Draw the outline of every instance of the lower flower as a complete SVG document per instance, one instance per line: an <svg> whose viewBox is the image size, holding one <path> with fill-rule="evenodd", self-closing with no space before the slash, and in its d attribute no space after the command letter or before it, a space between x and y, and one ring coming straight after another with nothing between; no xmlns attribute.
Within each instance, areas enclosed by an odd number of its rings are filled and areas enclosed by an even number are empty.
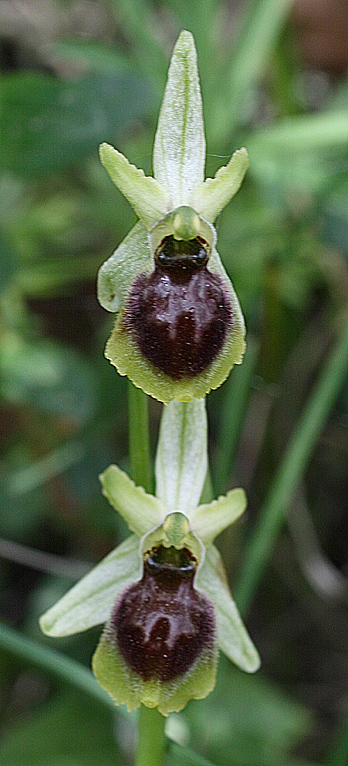
<svg viewBox="0 0 348 766"><path fill-rule="evenodd" d="M181 710L189 700L203 698L214 688L218 647L245 672L254 672L259 666L259 656L243 624L229 590L220 554L212 543L216 536L243 513L247 503L243 489L235 489L207 504L199 504L207 467L206 418L204 400L195 400L188 404L173 402L166 407L162 417L156 461L157 496L148 494L115 465L109 466L100 477L104 495L126 521L132 534L43 615L40 621L42 629L49 636L66 636L104 623L105 627L93 660L93 669L99 683L118 704L126 704L129 710L140 706L157 707L163 715Z"/></svg>

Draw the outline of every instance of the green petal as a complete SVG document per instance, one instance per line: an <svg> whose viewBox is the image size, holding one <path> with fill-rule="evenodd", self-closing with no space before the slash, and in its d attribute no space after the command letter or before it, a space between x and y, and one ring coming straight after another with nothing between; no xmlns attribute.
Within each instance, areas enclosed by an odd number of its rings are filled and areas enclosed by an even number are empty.
<svg viewBox="0 0 348 766"><path fill-rule="evenodd" d="M154 261L149 246L147 232L142 222L138 222L132 229L109 259L101 266L98 276L98 299L103 308L111 312L117 312L123 304L131 286L138 274L145 272L151 273L154 267Z"/></svg>
<svg viewBox="0 0 348 766"><path fill-rule="evenodd" d="M189 671L169 682L162 682L156 679L145 681L127 665L119 651L113 631L108 624L104 631L92 661L92 669L101 687L106 690L117 705L126 704L129 710L138 709L141 703L150 708L158 707L159 711L164 715L182 710L191 699L201 699L207 696L214 688L216 676L217 654L216 648L203 651L200 657Z"/></svg>
<svg viewBox="0 0 348 766"><path fill-rule="evenodd" d="M226 496L222 496L208 504L201 505L193 509L190 514L190 521L193 531L202 541L206 545L210 545L218 534L235 521L244 512L247 502L244 490L239 487L228 492Z"/></svg>
<svg viewBox="0 0 348 766"><path fill-rule="evenodd" d="M136 214L148 229L150 228L166 214L170 209L170 198L169 194L164 187L153 178L145 176L144 171L131 164L124 156L113 147L106 143L102 143L99 149L100 157L102 163L110 175L111 179L129 201L133 208Z"/></svg>
<svg viewBox="0 0 348 766"><path fill-rule="evenodd" d="M205 144L201 97L194 40L190 32L183 31L180 35L173 51L163 103L161 108L155 140L153 158L154 176L171 194L172 208L187 204L189 196L193 188L202 182L204 178Z"/></svg>
<svg viewBox="0 0 348 766"><path fill-rule="evenodd" d="M153 529L161 524L166 516L167 510L163 504L156 498L152 495L146 493L143 487L135 485L128 475L115 465L111 465L99 476L103 489L103 493L110 503L123 517L126 521L131 531L135 533L139 537Z"/></svg>
<svg viewBox="0 0 348 766"><path fill-rule="evenodd" d="M139 539L133 534L106 557L40 618L40 626L45 634L56 637L69 635L83 631L96 625L104 623L108 619L117 599L127 586L139 579L142 573L142 561L139 551Z"/></svg>
<svg viewBox="0 0 348 766"><path fill-rule="evenodd" d="M165 408L162 417L157 450L155 471L156 475L156 494L162 501L168 510L179 509L183 512L187 512L196 507L201 496L207 468L207 420L204 399L194 399L189 403L185 404L174 400Z"/></svg>
<svg viewBox="0 0 348 766"><path fill-rule="evenodd" d="M183 378L176 380L162 372L146 359L140 350L132 331L125 328L126 305L121 309L111 336L106 346L105 355L116 368L121 375L127 375L137 387L142 388L144 392L161 401L167 403L174 399L183 402L189 402L194 398L202 398L212 389L218 388L225 380L234 364L238 364L242 362L245 345L244 337L245 331L244 320L237 297L230 281L222 265L219 255L214 247L209 263L209 270L222 276L224 283L232 304L233 322L232 328L228 332L223 347L215 359L204 371L193 378Z"/></svg>
<svg viewBox="0 0 348 766"><path fill-rule="evenodd" d="M194 189L190 197L190 203L200 216L213 223L218 215L231 199L236 194L240 187L250 163L248 154L246 149L242 148L234 153L227 166L222 167L218 170L213 179L207 178L204 182Z"/></svg>
<svg viewBox="0 0 348 766"><path fill-rule="evenodd" d="M227 584L221 557L215 546L211 545L207 548L204 562L197 572L195 583L196 588L208 596L214 606L217 630L217 637L219 646L229 659L246 672L254 672L260 667L260 658L243 624L235 603L230 594Z"/></svg>

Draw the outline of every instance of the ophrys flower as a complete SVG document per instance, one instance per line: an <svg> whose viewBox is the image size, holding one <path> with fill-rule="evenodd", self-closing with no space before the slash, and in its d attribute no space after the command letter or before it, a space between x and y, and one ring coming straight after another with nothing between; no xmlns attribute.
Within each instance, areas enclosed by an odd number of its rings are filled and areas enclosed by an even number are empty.
<svg viewBox="0 0 348 766"><path fill-rule="evenodd" d="M155 140L153 158L154 178L147 177L112 146L102 143L100 157L111 178L133 206L139 221L99 272L98 293L100 302L108 310L119 314L106 348L106 355L121 375L126 375L147 393L164 402L174 399L185 401L202 397L224 381L233 365L242 361L244 349L244 322L238 300L216 250L216 231L213 225L218 214L238 190L249 164L246 149L236 151L227 166L220 168L213 179L204 180L205 144L203 116L194 42L191 33L184 31L180 36L173 52Z"/></svg>
<svg viewBox="0 0 348 766"><path fill-rule="evenodd" d="M126 520L133 534L113 551L41 618L42 629L50 636L68 635L105 622L105 628L93 660L93 669L100 684L118 704L126 703L129 709L136 708L142 703L150 707L157 707L164 714L182 709L190 699L204 697L214 688L218 646L243 670L253 673L259 666L258 655L248 635L229 592L220 555L212 543L217 535L240 516L246 505L244 490L236 489L209 504L199 504L207 467L205 400L194 400L188 405L173 401L165 410L162 420L156 462L157 497L147 494L116 466L109 466L101 477L103 492L111 503Z"/></svg>

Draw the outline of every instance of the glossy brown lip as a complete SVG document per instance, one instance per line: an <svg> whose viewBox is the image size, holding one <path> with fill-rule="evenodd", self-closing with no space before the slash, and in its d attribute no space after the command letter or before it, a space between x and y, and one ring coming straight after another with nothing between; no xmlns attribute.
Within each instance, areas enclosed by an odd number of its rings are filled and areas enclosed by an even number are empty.
<svg viewBox="0 0 348 766"><path fill-rule="evenodd" d="M156 256L155 268L151 275L140 274L135 281L129 296L124 319L124 328L134 333L135 340L146 359L162 372L175 380L193 377L204 371L214 360L222 348L228 331L232 323L232 309L230 299L220 276L209 271L207 264L207 252L198 238L189 242L175 243L173 237L167 237Z"/></svg>
<svg viewBox="0 0 348 766"><path fill-rule="evenodd" d="M188 671L200 655L203 649L212 651L214 641L215 625L213 607L206 598L194 590L193 585L195 566L189 567L193 560L188 550L175 551L182 559L178 566L167 560L173 550L160 547L157 554L144 563L144 572L142 580L128 589L117 606L111 621L111 628L116 634L118 647L127 664L145 680L157 679L163 682L168 682Z"/></svg>

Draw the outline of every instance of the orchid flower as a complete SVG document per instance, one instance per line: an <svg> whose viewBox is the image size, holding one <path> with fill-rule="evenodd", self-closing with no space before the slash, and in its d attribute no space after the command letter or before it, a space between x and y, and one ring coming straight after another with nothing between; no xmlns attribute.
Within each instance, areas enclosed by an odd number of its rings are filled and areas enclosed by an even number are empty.
<svg viewBox="0 0 348 766"><path fill-rule="evenodd" d="M104 353L121 375L126 375L148 394L166 403L174 399L185 402L204 396L223 382L234 364L242 361L244 350L244 321L236 294L217 253L214 221L239 188L249 164L247 151L243 148L235 152L227 165L219 169L214 178L204 180L205 142L201 95L197 69L195 45L191 33L184 31L180 35L173 52L154 145L153 160L154 177L148 177L108 143L100 146L100 157L112 180L132 205L139 220L114 253L100 268L98 283L98 295L101 306L119 315Z"/></svg>
<svg viewBox="0 0 348 766"><path fill-rule="evenodd" d="M148 494L115 465L110 465L100 477L104 495L126 521L132 534L93 569L41 618L41 628L48 636L67 636L106 622L105 627L92 663L97 680L118 705L125 703L130 711L140 706L157 707L163 715L181 710L191 698L204 698L215 685L218 647L244 671L253 672L260 666L258 654L242 622L229 590L220 555L213 543L215 537L243 513L246 503L243 489L234 489L208 504L199 504L207 468L207 426L204 399L194 399L188 404L172 401L163 411L156 461L156 496Z"/></svg>

